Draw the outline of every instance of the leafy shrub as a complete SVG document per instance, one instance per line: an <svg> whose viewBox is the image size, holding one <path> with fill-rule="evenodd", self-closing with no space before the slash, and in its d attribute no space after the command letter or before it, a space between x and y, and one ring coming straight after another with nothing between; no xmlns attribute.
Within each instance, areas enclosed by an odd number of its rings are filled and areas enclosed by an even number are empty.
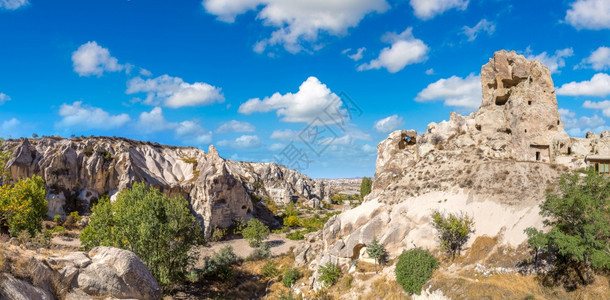
<svg viewBox="0 0 610 300"><path fill-rule="evenodd" d="M62 234L66 232L66 229L62 226L57 226L51 230L51 234L52 233Z"/></svg>
<svg viewBox="0 0 610 300"><path fill-rule="evenodd" d="M145 263L160 283L165 285L185 277L189 268L197 258L197 252L190 251L192 247L203 243L200 225L190 211L188 202L183 197L176 197L170 198L153 187L148 187L143 183L135 183L131 189L127 189L121 192L114 203L110 202L107 196L103 197L92 209L89 225L85 228L80 236L81 243L87 250L97 246L112 246L132 251Z"/></svg>
<svg viewBox="0 0 610 300"><path fill-rule="evenodd" d="M291 240L303 240L304 238L305 231L301 230L301 231L296 230L298 231L294 231L296 232L286 234L286 237Z"/></svg>
<svg viewBox="0 0 610 300"><path fill-rule="evenodd" d="M47 202L45 197L46 193L44 181L41 177L35 176L24 180L20 180L12 186L8 185L0 187L0 228L8 228L13 236L17 236L22 231L27 231L32 236L41 231L42 226L41 223L47 212Z"/></svg>
<svg viewBox="0 0 610 300"><path fill-rule="evenodd" d="M287 269L283 276L282 281L283 285L287 287L291 287L301 276L301 274L299 270L295 268L290 268L288 269Z"/></svg>
<svg viewBox="0 0 610 300"><path fill-rule="evenodd" d="M227 233L227 229L218 227L215 227L212 234L211 239L211 241L216 242L220 241L221 240L225 237Z"/></svg>
<svg viewBox="0 0 610 300"><path fill-rule="evenodd" d="M395 270L396 280L403 288L407 293L419 295L423 286L431 277L435 269L438 268L438 261L435 257L431 255L429 251L419 248L414 248L401 254L398 259Z"/></svg>
<svg viewBox="0 0 610 300"><path fill-rule="evenodd" d="M231 246L227 246L223 248L217 253L210 258L206 256L205 260L204 267L202 271L203 275L209 277L218 278L222 280L227 280L233 278L233 273L231 267L234 263L235 264L238 260L237 256L235 255Z"/></svg>
<svg viewBox="0 0 610 300"><path fill-rule="evenodd" d="M261 221L255 218L251 218L248 222L248 226L242 231L242 235L248 242L251 247L259 247L263 240L267 238L270 232L268 227L264 225Z"/></svg>
<svg viewBox="0 0 610 300"><path fill-rule="evenodd" d="M232 225L231 227L234 235L235 234L242 234L243 230L247 227L247 223L243 221L240 219L235 219L232 221Z"/></svg>
<svg viewBox="0 0 610 300"><path fill-rule="evenodd" d="M279 210L279 209L276 203L272 200L268 198L267 197L264 201L264 205L266 206L269 211L273 213L273 215L277 215Z"/></svg>
<svg viewBox="0 0 610 300"><path fill-rule="evenodd" d="M59 225L61 221L61 215L57 214L56 214L53 219L54 222Z"/></svg>
<svg viewBox="0 0 610 300"><path fill-rule="evenodd" d="M446 217L438 211L432 213L433 226L437 229L439 235L441 252L442 251L450 255L453 261L456 255L460 255L462 247L469 239L470 234L474 232L474 221L468 215L462 214L450 214Z"/></svg>
<svg viewBox="0 0 610 300"><path fill-rule="evenodd" d="M272 255L270 250L270 246L266 243L261 243L258 247L257 246L249 257L249 260L255 260L266 259L271 258Z"/></svg>
<svg viewBox="0 0 610 300"><path fill-rule="evenodd" d="M297 227L300 225L300 221L299 217L295 216L289 216L283 219L283 224L284 226L293 227Z"/></svg>
<svg viewBox="0 0 610 300"><path fill-rule="evenodd" d="M288 217L293 216L298 216L299 214L298 210L295 204L291 201L286 206L284 213L284 215Z"/></svg>
<svg viewBox="0 0 610 300"><path fill-rule="evenodd" d="M265 277L267 277L272 278L277 277L280 275L280 271L276 262L270 260L266 262L262 269L262 272Z"/></svg>
<svg viewBox="0 0 610 300"><path fill-rule="evenodd" d="M67 228L73 228L77 226L78 222L80 222L82 218L77 211L73 211L67 216L64 222L64 226Z"/></svg>
<svg viewBox="0 0 610 300"><path fill-rule="evenodd" d="M334 264L330 262L329 262L325 265L320 267L318 271L320 275L319 280L327 287L329 287L336 283L341 275L341 271L339 267Z"/></svg>

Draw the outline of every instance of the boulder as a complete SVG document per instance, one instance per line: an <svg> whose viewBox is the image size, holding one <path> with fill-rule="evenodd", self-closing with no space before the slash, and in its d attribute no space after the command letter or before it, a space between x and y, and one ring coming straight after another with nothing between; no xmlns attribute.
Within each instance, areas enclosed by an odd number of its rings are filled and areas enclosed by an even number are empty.
<svg viewBox="0 0 610 300"><path fill-rule="evenodd" d="M39 287L36 287L29 283L25 281L17 279L11 275L7 273L0 273L0 299L15 300L30 300L32 299L49 300L55 299L51 293Z"/></svg>

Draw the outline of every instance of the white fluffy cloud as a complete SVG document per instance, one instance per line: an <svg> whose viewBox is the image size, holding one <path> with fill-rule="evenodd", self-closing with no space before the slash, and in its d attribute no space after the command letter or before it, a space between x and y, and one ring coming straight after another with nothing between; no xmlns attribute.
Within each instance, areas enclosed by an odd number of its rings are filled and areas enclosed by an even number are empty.
<svg viewBox="0 0 610 300"><path fill-rule="evenodd" d="M392 115L392 116L387 117L377 121L374 126L377 131L384 133L388 133L393 131L399 128L403 125L404 125L404 122L402 118L396 115Z"/></svg>
<svg viewBox="0 0 610 300"><path fill-rule="evenodd" d="M348 28L355 27L367 14L375 12L382 13L391 8L385 0L294 0L290 1L282 0L203 0L202 4L207 12L217 16L219 20L227 22L234 22L236 16L251 10L258 10L256 19L262 21L263 25L275 28L269 37L258 42L253 49L260 53L266 51L268 47L281 45L288 51L294 53L301 51L304 44L313 45L313 49L321 46L317 43L318 37L321 33L337 36L345 34Z"/></svg>
<svg viewBox="0 0 610 300"><path fill-rule="evenodd" d="M591 53L592 54L581 62L581 66L588 67L598 71L610 69L610 47L600 47Z"/></svg>
<svg viewBox="0 0 610 300"><path fill-rule="evenodd" d="M28 0L0 0L0 9L14 10L24 6L26 6L30 3L29 2Z"/></svg>
<svg viewBox="0 0 610 300"><path fill-rule="evenodd" d="M462 31L462 33L468 37L468 41L473 41L477 38L479 33L486 32L487 32L487 34L491 36L495 31L495 24L485 19L480 20L474 27L463 26Z"/></svg>
<svg viewBox="0 0 610 300"><path fill-rule="evenodd" d="M604 130L609 130L610 128L605 125L605 120L599 116L595 115L591 117L583 116L579 118L575 118L575 113L569 110L565 109L560 109L560 114L564 125L568 133L572 136L584 136L586 132L590 131L595 132L600 132Z"/></svg>
<svg viewBox="0 0 610 300"><path fill-rule="evenodd" d="M284 141L288 141L292 140L297 136L298 132L288 129L284 129L286 130L277 130L273 131L270 137L272 139Z"/></svg>
<svg viewBox="0 0 610 300"><path fill-rule="evenodd" d="M233 140L223 140L218 142L218 145L221 146L235 148L240 149L244 149L257 148L263 145L263 141L259 137L255 135L243 135Z"/></svg>
<svg viewBox="0 0 610 300"><path fill-rule="evenodd" d="M60 128L83 129L95 129L106 130L120 128L128 122L130 121L130 117L126 114L111 115L107 112L100 108L83 105L82 101L77 101L72 104L62 104L59 110L59 114L62 118L60 122L56 123L56 126Z"/></svg>
<svg viewBox="0 0 610 300"><path fill-rule="evenodd" d="M480 77L470 73L466 78L455 76L445 79L441 79L429 85L423 90L419 92L415 100L419 102L427 102L439 100L444 100L444 105L472 109L474 109L480 106L481 102L482 93L480 81Z"/></svg>
<svg viewBox="0 0 610 300"><path fill-rule="evenodd" d="M392 46L382 49L378 57L368 63L363 64L358 67L358 71L385 68L391 73L395 73L401 70L407 65L421 62L426 60L429 47L421 40L414 37L412 33L412 28L410 27L400 34L390 33L385 34L382 40L392 44L390 45Z"/></svg>
<svg viewBox="0 0 610 300"><path fill-rule="evenodd" d="M255 131L255 127L251 124L247 122L243 122L235 120L231 120L222 124L221 125L220 127L216 129L216 133L222 134L226 133L235 132L253 132Z"/></svg>
<svg viewBox="0 0 610 300"><path fill-rule="evenodd" d="M590 29L595 30L606 29L610 29L610 1L606 0L578 0L569 5L572 7L566 13L565 21L578 29Z"/></svg>
<svg viewBox="0 0 610 300"><path fill-rule="evenodd" d="M145 104L157 105L161 103L167 107L176 108L188 106L209 105L217 102L220 103L224 101L224 97L221 92L220 88L201 82L189 83L185 82L180 78L167 75L163 75L158 77L150 79L145 79L138 77L128 80L126 94L146 93L147 97L144 101Z"/></svg>
<svg viewBox="0 0 610 300"><path fill-rule="evenodd" d="M117 59L111 56L109 50L100 46L94 41L90 41L80 46L72 55L72 59L74 71L81 76L89 76L93 75L100 76L105 72L114 72L123 70L124 66L118 63Z"/></svg>
<svg viewBox="0 0 610 300"><path fill-rule="evenodd" d="M193 120L185 121L178 124L175 130L175 138L181 140L185 143L195 145L203 145L211 143L213 135L211 131L205 130L198 122Z"/></svg>
<svg viewBox="0 0 610 300"><path fill-rule="evenodd" d="M569 57L573 55L573 49L569 48L558 50L557 49L553 55L548 54L547 52L543 52L537 55L533 55L531 49L528 47L525 52L527 59L532 60L537 60L547 66L552 73L556 73L561 68L565 66L565 62L564 58Z"/></svg>
<svg viewBox="0 0 610 300"><path fill-rule="evenodd" d="M355 61L358 61L362 59L363 57L363 52L367 50L366 49L365 47L360 47L362 48L358 48L355 53L350 54L348 53L352 50L351 48L347 49L345 49L342 53L347 55L348 57L349 58Z"/></svg>
<svg viewBox="0 0 610 300"><path fill-rule="evenodd" d="M0 105L4 104L6 102L11 100L11 97L3 93L0 93Z"/></svg>
<svg viewBox="0 0 610 300"><path fill-rule="evenodd" d="M278 92L269 97L266 97L262 100L258 98L250 99L239 107L238 112L244 114L261 113L276 110L276 114L281 117L283 122L291 122L295 123L302 122L308 123L318 118L322 121L328 123L338 123L346 120L345 111L341 108L342 104L340 97L335 94L324 84L320 82L317 78L312 76L301 84L297 93L287 93L283 95ZM330 115L325 112L342 112L341 116Z"/></svg>
<svg viewBox="0 0 610 300"><path fill-rule="evenodd" d="M592 109L596 109L601 110L604 116L609 117L610 117L610 100L606 100L597 102L590 101L588 100L583 103L583 107L585 108Z"/></svg>
<svg viewBox="0 0 610 300"><path fill-rule="evenodd" d="M162 108L158 107L154 107L150 112L142 112L139 117L137 124L139 130L144 132L149 133L167 130L171 129L175 129L178 125L177 123L168 122L163 115Z"/></svg>
<svg viewBox="0 0 610 300"><path fill-rule="evenodd" d="M0 128L1 129L3 133L9 133L17 129L20 124L20 121L15 118L13 118L9 120L3 122L1 127Z"/></svg>
<svg viewBox="0 0 610 300"><path fill-rule="evenodd" d="M423 20L427 20L441 14L450 9L455 8L459 10L464 10L468 7L469 0L410 0L410 4L414 10L415 16Z"/></svg>
<svg viewBox="0 0 610 300"><path fill-rule="evenodd" d="M588 81L576 82L572 82L564 84L559 88L555 91L559 95L574 96L597 96L602 97L610 95L610 75L603 73L597 73Z"/></svg>

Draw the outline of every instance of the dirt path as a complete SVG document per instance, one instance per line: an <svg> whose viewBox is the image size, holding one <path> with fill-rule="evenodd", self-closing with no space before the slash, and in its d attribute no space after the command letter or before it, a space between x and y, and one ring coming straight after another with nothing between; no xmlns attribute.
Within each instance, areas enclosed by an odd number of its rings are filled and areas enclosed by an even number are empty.
<svg viewBox="0 0 610 300"><path fill-rule="evenodd" d="M196 267L202 267L203 265L205 256L210 256L217 252L225 246L232 246L235 254L240 257L245 258L251 254L253 250L248 244L246 240L242 238L212 243L210 247L199 247L200 254L200 258ZM271 252L273 256L289 253L291 247L295 247L302 241L294 241L286 238L284 234L275 234L271 233L266 241L271 247Z"/></svg>

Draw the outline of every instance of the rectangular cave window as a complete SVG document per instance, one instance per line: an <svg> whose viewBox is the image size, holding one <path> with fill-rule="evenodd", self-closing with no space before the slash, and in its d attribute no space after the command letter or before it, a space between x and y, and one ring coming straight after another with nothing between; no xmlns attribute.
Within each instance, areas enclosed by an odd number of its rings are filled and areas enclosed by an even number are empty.
<svg viewBox="0 0 610 300"><path fill-rule="evenodd" d="M540 161L540 154L541 154L538 150L535 155L536 155L536 161Z"/></svg>
<svg viewBox="0 0 610 300"><path fill-rule="evenodd" d="M557 125L560 125L560 120L557 120Z"/></svg>
<svg viewBox="0 0 610 300"><path fill-rule="evenodd" d="M571 152L571 147L568 147L567 152L568 155L571 155L572 151Z"/></svg>
<svg viewBox="0 0 610 300"><path fill-rule="evenodd" d="M532 103L532 101L528 101L528 105L531 105Z"/></svg>

